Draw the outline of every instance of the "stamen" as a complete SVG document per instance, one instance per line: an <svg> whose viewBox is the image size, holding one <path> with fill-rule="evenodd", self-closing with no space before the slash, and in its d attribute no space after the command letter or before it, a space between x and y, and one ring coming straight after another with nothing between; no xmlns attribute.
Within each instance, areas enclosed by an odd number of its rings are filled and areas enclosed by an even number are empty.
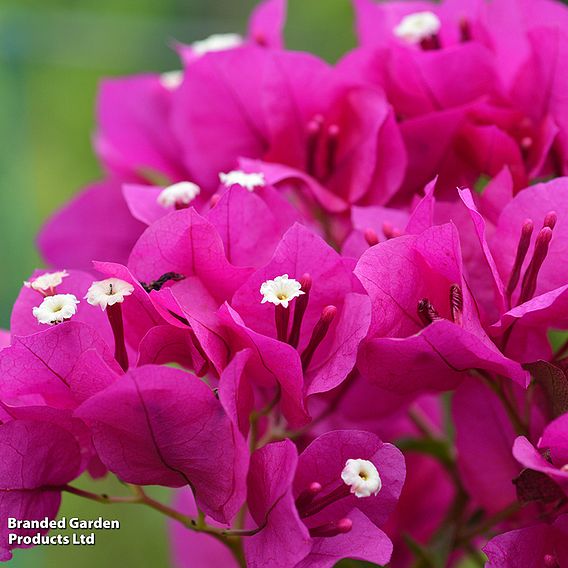
<svg viewBox="0 0 568 568"><path fill-rule="evenodd" d="M537 237L532 258L523 277L519 302L521 304L529 300L533 297L536 290L538 274L547 255L553 231L550 227L546 226L541 229Z"/></svg>
<svg viewBox="0 0 568 568"><path fill-rule="evenodd" d="M221 198L222 197L218 194L216 193L212 195L210 199L210 207L213 208L217 205Z"/></svg>
<svg viewBox="0 0 568 568"><path fill-rule="evenodd" d="M534 142L533 138L529 136L525 136L520 140L520 145L523 150L529 150L532 146Z"/></svg>
<svg viewBox="0 0 568 568"><path fill-rule="evenodd" d="M428 298L424 298L418 302L417 311L419 317L424 325L426 326L438 320L443 319L438 313Z"/></svg>
<svg viewBox="0 0 568 568"><path fill-rule="evenodd" d="M422 50L427 51L432 50L432 51L441 49L441 45L440 40L438 34L425 38L420 43Z"/></svg>
<svg viewBox="0 0 568 568"><path fill-rule="evenodd" d="M309 343L301 355L302 367L304 371L306 371L317 348L321 343L325 337L333 320L337 313L337 308L331 305L324 308L322 311L321 317L314 327Z"/></svg>
<svg viewBox="0 0 568 568"><path fill-rule="evenodd" d="M380 242L377 233L371 228L367 228L364 232L364 237L367 243L370 247L374 246Z"/></svg>
<svg viewBox="0 0 568 568"><path fill-rule="evenodd" d="M394 227L393 226L390 222L384 222L382 228L383 233L387 240L398 237L402 235L402 232L398 229Z"/></svg>
<svg viewBox="0 0 568 568"><path fill-rule="evenodd" d="M460 35L460 41L463 43L471 41L473 39L472 36L471 28L469 20L465 18L462 18L459 23Z"/></svg>
<svg viewBox="0 0 568 568"><path fill-rule="evenodd" d="M294 309L294 316L291 330L288 342L292 347L297 348L299 343L301 326L305 312L308 306L309 296L312 285L312 279L310 275L305 273L300 280L301 290L305 293L297 298Z"/></svg>
<svg viewBox="0 0 568 568"><path fill-rule="evenodd" d="M353 524L351 520L347 518L343 518L338 521L334 521L315 527L309 529L310 536L315 537L332 537L350 532Z"/></svg>
<svg viewBox="0 0 568 568"><path fill-rule="evenodd" d="M328 134L326 153L326 172L329 177L334 169L337 150L338 144L338 140L340 129L337 124L333 124L328 127L327 135Z"/></svg>
<svg viewBox="0 0 568 568"><path fill-rule="evenodd" d="M555 556L550 554L545 554L543 558L544 566L546 568L560 568L560 566Z"/></svg>
<svg viewBox="0 0 568 568"><path fill-rule="evenodd" d="M341 484L329 493L313 500L310 505L302 509L298 509L301 518L306 518L314 515L333 503L350 495L351 494L349 486L344 484Z"/></svg>
<svg viewBox="0 0 568 568"><path fill-rule="evenodd" d="M535 225L531 219L526 219L522 226L521 233L517 249L516 256L507 287L506 292L510 304L510 299L518 283L520 276L522 266L529 248L532 234Z"/></svg>
<svg viewBox="0 0 568 568"><path fill-rule="evenodd" d="M300 510L304 509L311 504L316 496L320 493L322 489L322 485L317 482L312 482L309 487L300 493L295 502L296 508Z"/></svg>
<svg viewBox="0 0 568 568"><path fill-rule="evenodd" d="M307 124L307 172L316 178L316 165L318 142L320 137L324 119L322 115L317 115Z"/></svg>
<svg viewBox="0 0 568 568"><path fill-rule="evenodd" d="M552 230L554 229L557 222L557 214L555 211L551 211L546 214L543 224L543 227L548 227Z"/></svg>
<svg viewBox="0 0 568 568"><path fill-rule="evenodd" d="M463 294L461 289L459 285L453 284L450 288L450 309L452 320L455 324L462 325L463 300Z"/></svg>

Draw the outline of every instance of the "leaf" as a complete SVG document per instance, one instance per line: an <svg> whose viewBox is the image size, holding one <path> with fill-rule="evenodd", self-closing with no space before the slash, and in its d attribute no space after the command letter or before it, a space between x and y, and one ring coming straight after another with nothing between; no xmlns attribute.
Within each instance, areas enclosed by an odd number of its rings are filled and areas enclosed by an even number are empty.
<svg viewBox="0 0 568 568"><path fill-rule="evenodd" d="M446 441L440 439L430 438L402 438L396 441L396 446L402 451L414 452L429 455L435 458L444 464L452 464L452 459L449 446Z"/></svg>
<svg viewBox="0 0 568 568"><path fill-rule="evenodd" d="M513 482L516 487L518 500L523 503L538 501L545 503L551 503L563 499L565 496L560 486L544 473L525 468Z"/></svg>
<svg viewBox="0 0 568 568"><path fill-rule="evenodd" d="M552 418L556 418L568 411L568 379L564 371L560 368L553 364L543 360L538 361L524 365L524 368L528 370L535 381L543 390L549 407L549 411Z"/></svg>

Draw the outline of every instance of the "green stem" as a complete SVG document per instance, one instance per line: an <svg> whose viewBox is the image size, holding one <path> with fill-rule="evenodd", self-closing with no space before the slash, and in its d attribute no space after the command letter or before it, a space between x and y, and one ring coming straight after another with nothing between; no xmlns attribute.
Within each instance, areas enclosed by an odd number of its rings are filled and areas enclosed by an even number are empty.
<svg viewBox="0 0 568 568"><path fill-rule="evenodd" d="M505 410L514 427L517 434L527 436L528 434L528 430L519 415L516 408L511 402L504 391L501 384L497 382L486 372L479 370L479 373L486 384L495 393L502 403Z"/></svg>
<svg viewBox="0 0 568 568"><path fill-rule="evenodd" d="M478 537L483 536L495 526L506 520L513 515L520 511L521 506L518 502L514 502L500 511L488 517L476 527L458 538L457 545L466 546L474 539Z"/></svg>
<svg viewBox="0 0 568 568"><path fill-rule="evenodd" d="M240 566L246 566L242 547L242 541L240 537L254 535L261 529L241 530L222 529L210 526L205 523L205 515L200 511L198 518L185 515L147 495L141 486L129 485L135 496L130 497L112 496L104 494L97 494L68 485L62 488L65 492L103 504L141 504L147 506L160 513L179 522L188 529L198 532L202 532L210 535L226 545L232 552Z"/></svg>

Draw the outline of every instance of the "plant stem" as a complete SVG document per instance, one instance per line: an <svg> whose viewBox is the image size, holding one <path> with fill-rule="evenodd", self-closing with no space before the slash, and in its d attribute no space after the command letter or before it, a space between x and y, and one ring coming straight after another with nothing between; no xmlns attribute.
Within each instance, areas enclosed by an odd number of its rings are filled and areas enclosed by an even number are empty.
<svg viewBox="0 0 568 568"><path fill-rule="evenodd" d="M232 552L240 566L246 567L243 553L241 537L254 535L260 530L259 528L247 530L238 529L232 530L213 527L205 523L205 515L200 512L198 518L185 515L166 505L155 500L146 494L142 487L134 485L129 485L134 494L132 497L111 496L104 494L97 494L68 485L64 485L62 490L80 497L104 504L141 504L149 507L162 514L179 522L188 529L208 534L225 544Z"/></svg>

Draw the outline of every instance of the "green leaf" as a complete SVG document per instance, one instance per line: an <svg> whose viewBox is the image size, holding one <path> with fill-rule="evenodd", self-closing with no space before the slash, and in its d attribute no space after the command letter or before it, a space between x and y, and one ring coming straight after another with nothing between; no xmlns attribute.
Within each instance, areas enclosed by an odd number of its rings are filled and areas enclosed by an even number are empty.
<svg viewBox="0 0 568 568"><path fill-rule="evenodd" d="M434 438L408 438L402 438L396 441L397 447L402 451L421 453L432 456L447 466L452 463L451 449L445 440Z"/></svg>

